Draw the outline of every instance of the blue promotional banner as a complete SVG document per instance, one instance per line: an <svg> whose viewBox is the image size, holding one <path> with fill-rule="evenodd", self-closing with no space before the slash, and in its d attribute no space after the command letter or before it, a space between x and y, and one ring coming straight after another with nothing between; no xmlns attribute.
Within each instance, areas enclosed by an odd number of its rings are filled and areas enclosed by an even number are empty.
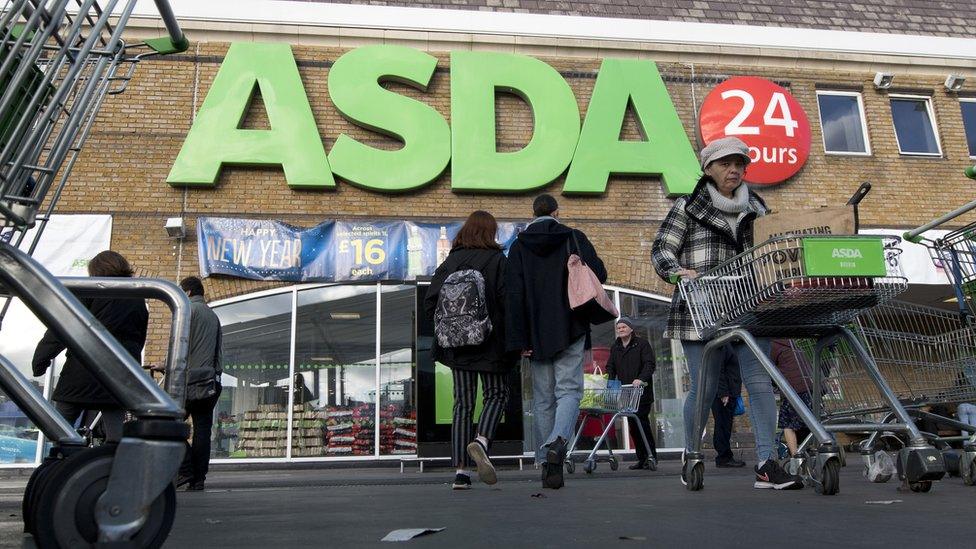
<svg viewBox="0 0 976 549"><path fill-rule="evenodd" d="M219 274L258 280L303 281L330 281L335 279L334 262L331 256L331 236L335 222L325 222L306 230L276 221L202 217L197 221L198 248L201 276Z"/></svg>
<svg viewBox="0 0 976 549"><path fill-rule="evenodd" d="M437 223L402 221L328 221L310 228L301 228L276 221L204 217L197 220L197 234L201 277L217 274L249 279L300 282L324 282L410 280L430 276L451 251L451 243L463 224L457 221ZM496 239L506 252L526 223L500 223Z"/></svg>

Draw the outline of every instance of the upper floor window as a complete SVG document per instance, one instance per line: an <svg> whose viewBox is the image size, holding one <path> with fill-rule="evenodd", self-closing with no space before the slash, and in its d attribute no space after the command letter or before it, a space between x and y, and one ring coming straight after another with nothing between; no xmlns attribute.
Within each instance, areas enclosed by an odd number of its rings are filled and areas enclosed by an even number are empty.
<svg viewBox="0 0 976 549"><path fill-rule="evenodd" d="M871 155L861 94L857 92L827 91L817 91L817 95L823 139L824 151L829 154L860 155Z"/></svg>
<svg viewBox="0 0 976 549"><path fill-rule="evenodd" d="M969 156L976 159L976 98L966 98L960 100L964 129L968 145Z"/></svg>
<svg viewBox="0 0 976 549"><path fill-rule="evenodd" d="M908 155L937 156L942 156L934 114L930 97L911 95L889 95L896 138L900 153Z"/></svg>

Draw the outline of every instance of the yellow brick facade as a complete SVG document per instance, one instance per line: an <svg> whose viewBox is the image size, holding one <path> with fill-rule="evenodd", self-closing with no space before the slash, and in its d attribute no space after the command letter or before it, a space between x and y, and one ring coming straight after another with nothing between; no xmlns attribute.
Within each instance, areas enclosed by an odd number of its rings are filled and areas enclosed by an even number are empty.
<svg viewBox="0 0 976 549"><path fill-rule="evenodd" d="M529 216L532 193L525 195L461 195L450 191L450 169L428 187L398 196L367 191L340 180L332 192L291 191L280 169L225 167L215 188L173 188L164 181L227 50L227 42L201 42L182 55L143 61L123 94L108 97L58 207L58 213L108 213L114 217L112 245L145 274L174 280L199 272L194 228L198 216L235 216L279 220L307 227L328 219L380 218L420 220L458 219L475 209L489 210L500 220L524 220ZM958 97L943 90L944 72L898 74L896 88L928 93L932 98L943 154L941 158L910 157L898 154L887 93L876 91L871 82L875 73L864 64L784 67L782 61L765 66L762 58L730 53L688 63L663 61L658 64L689 140L696 144L696 113L707 93L722 80L739 75L761 76L785 85L805 110L812 127L812 147L806 166L789 182L758 190L774 210L785 211L843 204L862 181L870 181L875 188L861 207L863 225L893 227L918 225L972 198L971 183L960 175L963 168L970 164ZM585 230L607 262L612 284L665 294L671 291L653 275L649 259L651 241L671 202L656 178L612 177L605 194L597 197L561 196L562 178L544 189L558 196L564 221ZM867 157L824 155L815 90L832 85L862 89L872 155ZM344 119L327 98L328 66L349 48L292 45L324 146L329 151L340 133L379 147L395 147L391 140L360 128ZM561 72L575 93L584 115L601 61L599 57L557 55L567 49L539 46L534 54ZM498 96L498 141L502 150L516 150L530 139L531 115L527 106L513 96ZM404 86L390 86L398 92L422 100L450 121L449 51L431 51L440 61L427 93ZM224 298L277 285L215 276L206 281L210 298ZM162 361L167 323L165 312L154 306L148 361ZM191 234L181 243L167 238L162 227L167 217L183 216ZM258 100L245 121L246 128L267 127L267 119ZM623 136L638 139L635 122L628 117ZM640 57L654 59L653 52L642 51Z"/></svg>

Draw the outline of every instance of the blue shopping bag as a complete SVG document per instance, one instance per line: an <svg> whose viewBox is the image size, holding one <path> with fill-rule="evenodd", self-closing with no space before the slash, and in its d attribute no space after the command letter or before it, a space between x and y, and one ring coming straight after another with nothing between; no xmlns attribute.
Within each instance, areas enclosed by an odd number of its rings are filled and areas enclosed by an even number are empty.
<svg viewBox="0 0 976 549"><path fill-rule="evenodd" d="M743 397L742 399L741 395L736 397L735 406L733 412L733 416L739 416L745 414L745 407Z"/></svg>

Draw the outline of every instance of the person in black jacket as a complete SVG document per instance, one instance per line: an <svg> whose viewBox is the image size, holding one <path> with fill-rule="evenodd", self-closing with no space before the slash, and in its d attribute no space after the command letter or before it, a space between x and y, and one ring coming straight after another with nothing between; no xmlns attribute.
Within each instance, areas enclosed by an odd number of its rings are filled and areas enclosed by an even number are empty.
<svg viewBox="0 0 976 549"><path fill-rule="evenodd" d="M443 348L435 337L432 349L433 359L451 368L454 382L454 403L452 429L452 460L457 469L452 489L458 490L471 489L469 468L476 463L480 480L488 485L497 483L497 475L488 455L488 449L509 400L508 375L515 364L515 356L505 352L504 273L506 261L500 245L496 242L497 222L490 213L478 210L470 215L454 239L451 252L434 273L424 301L425 311L429 318L434 318L443 284L448 276L459 270L473 269L481 273L484 279L485 298L491 330L482 344ZM472 421L479 376L482 384L483 408L475 437Z"/></svg>
<svg viewBox="0 0 976 549"><path fill-rule="evenodd" d="M56 409L73 425L84 412L97 410L102 412L102 423L107 441L116 442L121 439L124 412L119 403L89 371L88 367L69 348L66 361L52 396ZM88 298L80 300L96 318L119 342L137 362L141 362L141 354L146 341L148 325L148 310L143 299ZM88 264L89 275L95 277L131 277L133 272L126 259L115 251L103 251L95 256ZM32 361L33 375L42 376L53 361L66 347L52 331L48 329L36 349Z"/></svg>
<svg viewBox="0 0 976 549"><path fill-rule="evenodd" d="M617 337L610 349L610 353L606 367L608 378L612 380L618 380L625 385L644 386L636 413L639 419L628 418L630 434L635 443L637 462L628 468L633 470L642 469L657 470L657 457L656 446L649 420L649 415L653 400L653 376L656 366L653 348L647 340L637 336L634 332L632 320L627 317L622 317L616 321L615 330ZM648 446L645 446L640 429L642 429Z"/></svg>
<svg viewBox="0 0 976 549"><path fill-rule="evenodd" d="M712 412L714 420L713 444L717 453L716 460L716 468L730 467L736 468L745 466L745 462L735 458L731 448L731 438L734 416L734 412L738 398L741 394L742 383L738 360L736 354L730 346L726 346L719 353L722 357L722 364L718 380L718 388L712 404Z"/></svg>
<svg viewBox="0 0 976 549"><path fill-rule="evenodd" d="M505 275L506 295L506 348L530 357L533 388L533 424L536 443L536 463L542 467L543 486L554 489L563 486L562 464L565 458L567 442L572 436L578 415L583 386L583 352L591 328L586 313L572 310L569 305L567 260L571 252L577 254L603 283L608 274L593 246L582 231L569 228L559 222L558 202L551 195L542 194L533 201L534 219L510 247Z"/></svg>

